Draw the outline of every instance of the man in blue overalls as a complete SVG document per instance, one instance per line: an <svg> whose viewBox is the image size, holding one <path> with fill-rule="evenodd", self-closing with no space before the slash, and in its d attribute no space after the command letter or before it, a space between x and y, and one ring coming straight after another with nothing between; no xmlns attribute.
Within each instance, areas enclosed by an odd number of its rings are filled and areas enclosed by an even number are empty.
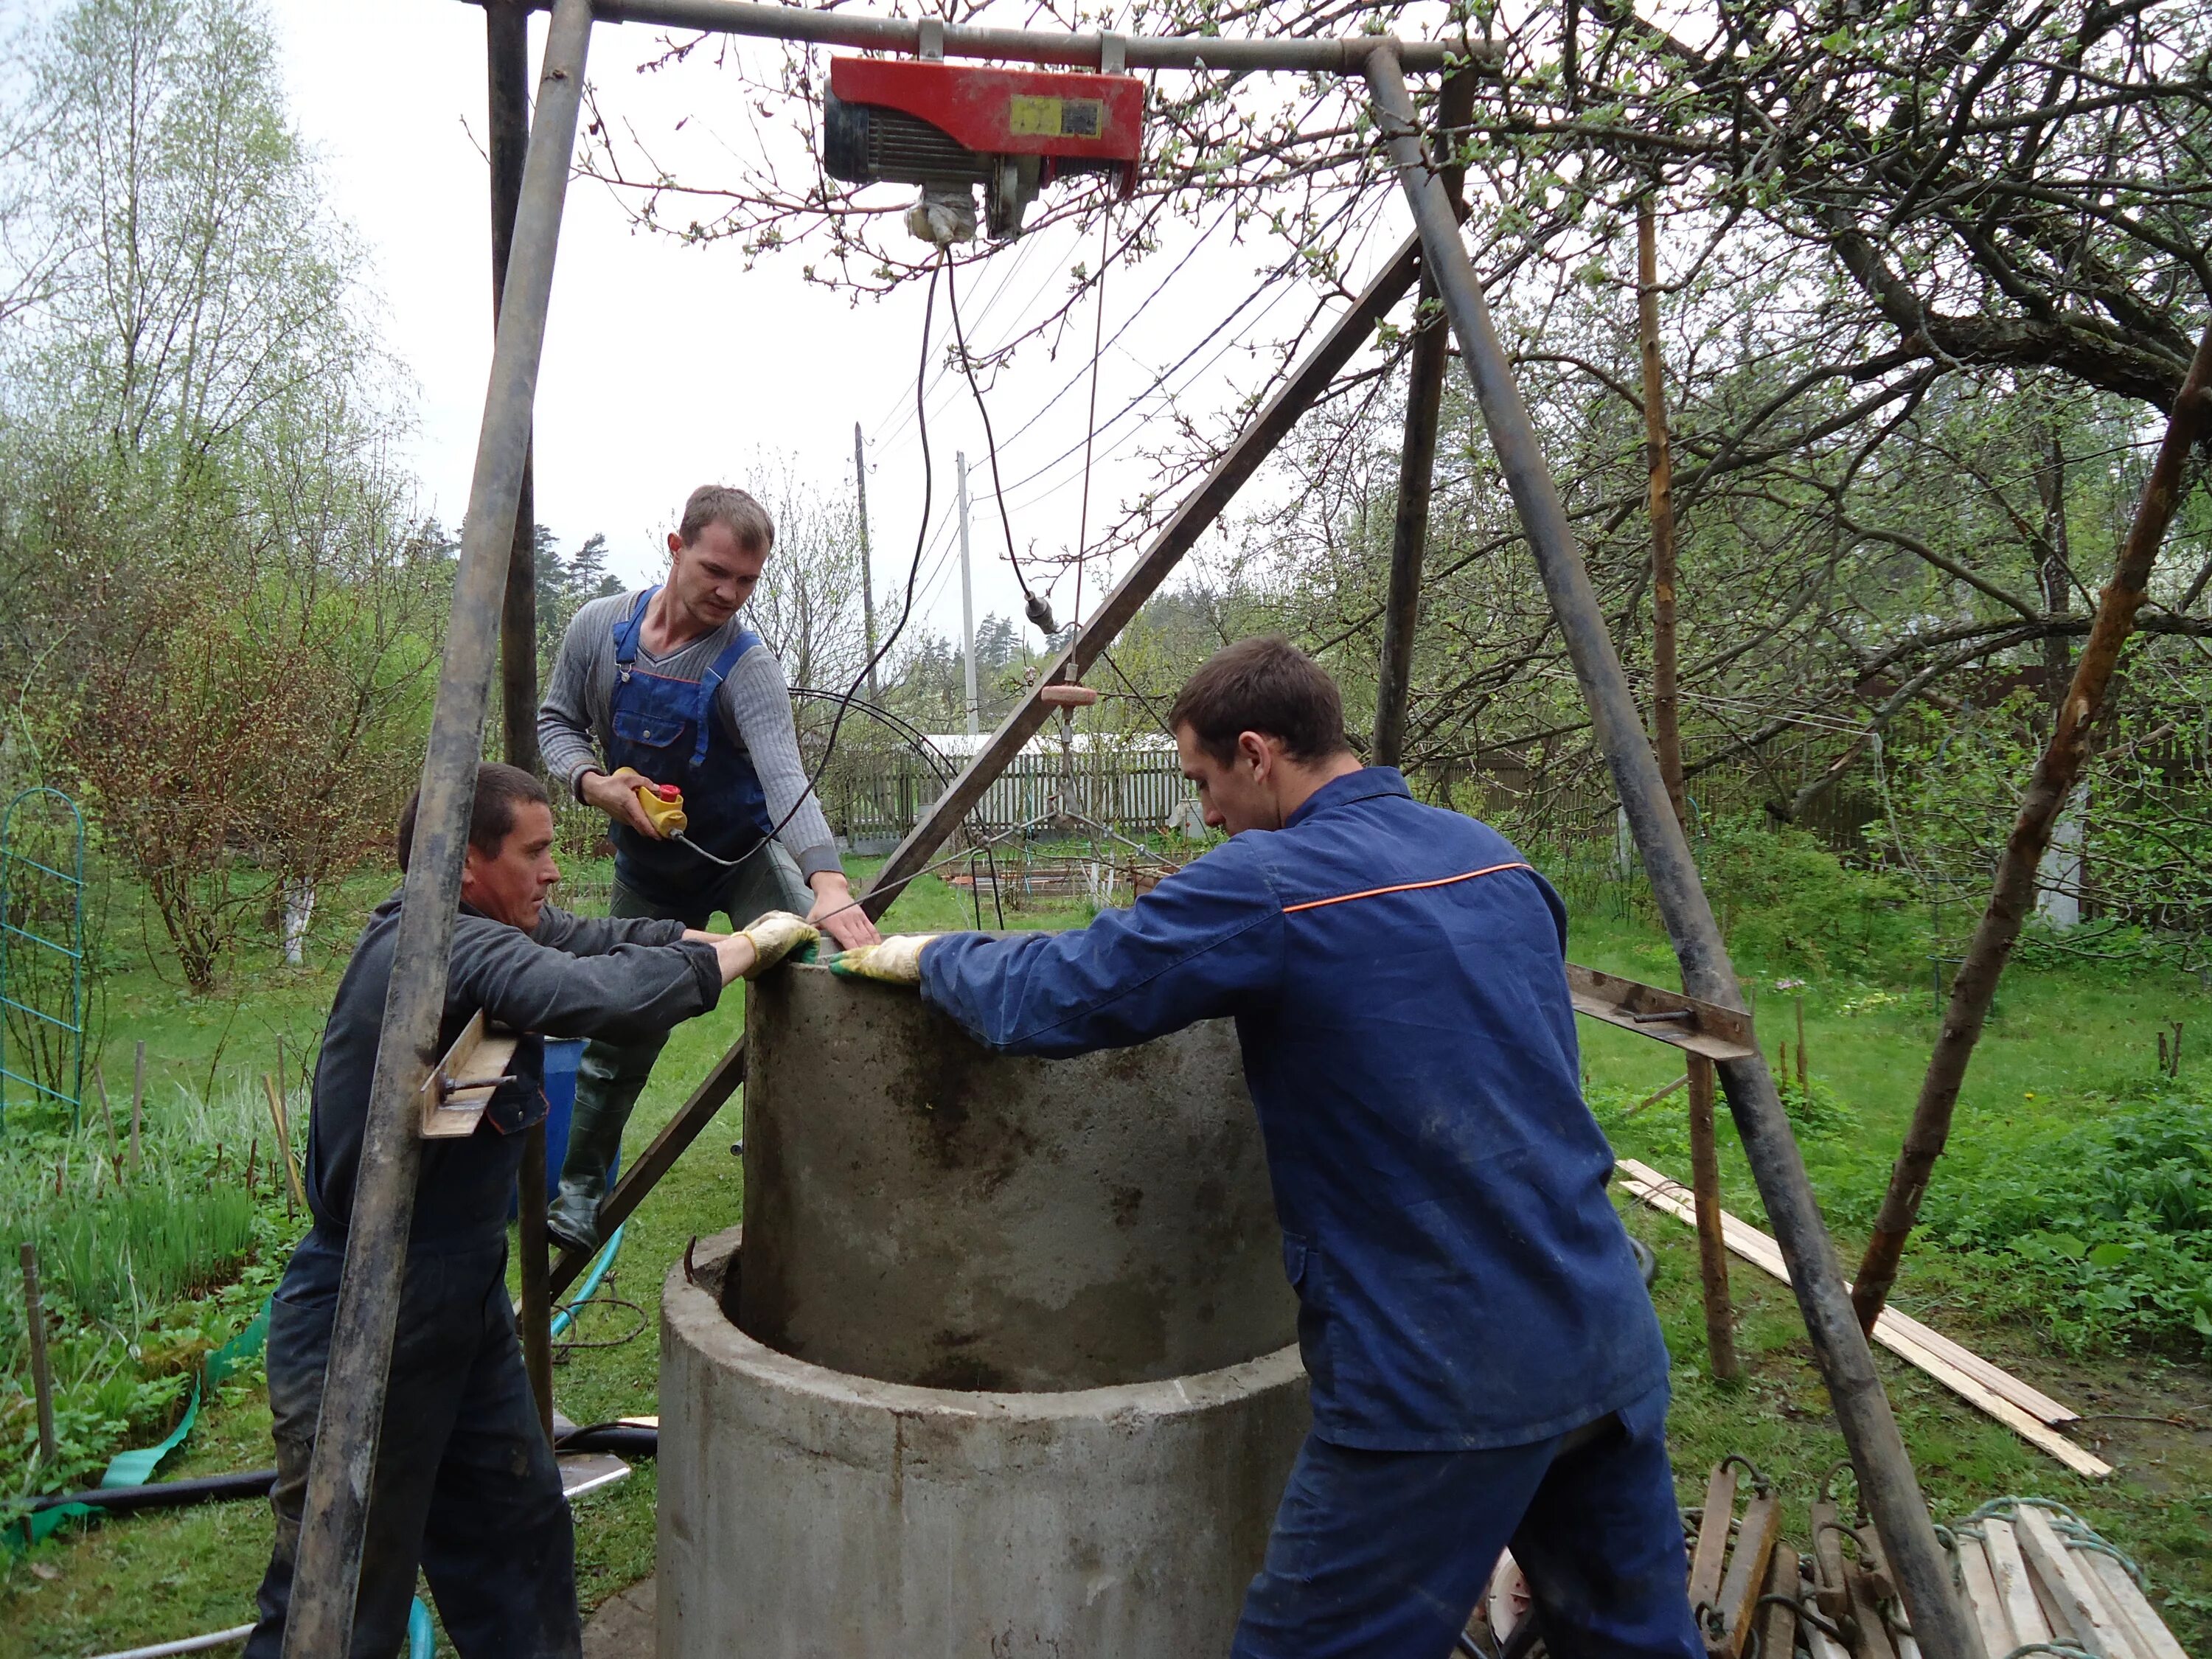
<svg viewBox="0 0 2212 1659"><path fill-rule="evenodd" d="M739 621L773 545L774 525L757 501L742 490L708 485L693 492L668 543L672 566L664 584L585 604L567 629L538 717L539 747L548 771L611 818L617 858L611 915L678 920L696 929L720 912L739 930L769 910L808 915L842 946L863 946L879 936L856 906L797 746L788 685L772 651ZM570 1138L548 1227L558 1244L586 1248L599 1242L599 1218L626 1123L665 1038L656 1034L635 1042L592 1042L582 1055ZM641 787L678 789L688 823L679 841L664 835L637 796Z"/></svg>
<svg viewBox="0 0 2212 1659"><path fill-rule="evenodd" d="M1503 1549L1510 1545L1528 1577L1553 1655L1700 1656L1664 1431L1668 1358L1624 1228L1605 1194L1613 1157L1579 1095L1577 1042L1565 974L1565 913L1557 894L1500 835L1468 817L1416 804L1395 769L1361 767L1347 748L1334 682L1285 640L1262 638L1227 647L1190 680L1170 715L1185 775L1196 784L1207 823L1234 836L1137 901L1077 932L997 939L975 933L896 938L835 959L839 970L919 988L979 1041L997 1051L1059 1056L1136 1043L1211 1017L1234 1017L1270 1165L1314 1414L1234 1641L1237 1659L1445 1659Z"/></svg>

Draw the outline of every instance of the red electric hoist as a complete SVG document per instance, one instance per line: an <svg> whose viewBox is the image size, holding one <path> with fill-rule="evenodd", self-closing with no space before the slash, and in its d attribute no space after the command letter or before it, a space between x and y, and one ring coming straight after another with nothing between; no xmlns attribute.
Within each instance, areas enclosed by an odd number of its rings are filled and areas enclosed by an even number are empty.
<svg viewBox="0 0 2212 1659"><path fill-rule="evenodd" d="M824 112L824 162L830 175L848 182L895 181L922 185L928 198L964 201L972 221L972 186L984 185L988 234L1001 240L1019 234L1025 210L1042 184L1078 173L1117 175L1124 198L1134 189L1140 153L1144 85L1133 76L975 67L924 59L842 58L833 59Z"/></svg>

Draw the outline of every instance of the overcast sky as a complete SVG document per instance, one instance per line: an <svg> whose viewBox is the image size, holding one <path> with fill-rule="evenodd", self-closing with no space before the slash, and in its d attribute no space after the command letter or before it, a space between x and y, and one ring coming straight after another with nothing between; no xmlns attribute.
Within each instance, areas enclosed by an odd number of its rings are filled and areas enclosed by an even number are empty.
<svg viewBox="0 0 2212 1659"><path fill-rule="evenodd" d="M626 580L650 580L683 497L700 482L748 483L756 455L778 452L825 490L850 490L854 422L867 435L877 593L902 585L915 540L923 478L912 408L923 297L918 290L858 302L802 282L798 255L773 256L748 270L733 245L690 246L635 228L605 186L579 179L569 192L537 406L537 514L566 549L603 532ZM374 6L271 0L298 125L321 158L337 210L354 225L368 251L390 347L418 387L419 429L411 451L425 508L454 525L465 509L490 349L483 12L460 0L381 0ZM1075 542L1091 330L1081 326L1053 360L1031 347L988 392L1017 544L1056 549ZM967 451L972 471L976 615L1020 613L988 490L981 423L960 376L939 376L928 398L936 490L921 614L930 628L957 638L960 590L949 519L955 450ZM659 30L600 25L593 35L588 76L608 112L665 133L679 110L697 118L686 140L711 168L714 145L755 142L730 76L698 59L672 73L637 73L665 41ZM1103 362L1098 400L1102 422L1210 330L1252 281L1261 248L1205 249ZM1054 303L1094 242L1071 227L1009 243L966 279L962 314L979 349ZM1133 453L1147 440L1141 416L1103 432L1093 471L1091 524L1152 484ZM1207 347L1181 376L1186 411L1218 411L1261 375L1247 349ZM1109 336L1161 281L1173 259L1156 258L1106 295ZM1303 304L1255 317L1248 346L1271 338ZM773 43L744 42L737 49L769 63ZM1085 581L1085 611L1104 586L1095 567ZM545 17L533 26L533 86ZM1065 622L1072 582L1055 597Z"/></svg>

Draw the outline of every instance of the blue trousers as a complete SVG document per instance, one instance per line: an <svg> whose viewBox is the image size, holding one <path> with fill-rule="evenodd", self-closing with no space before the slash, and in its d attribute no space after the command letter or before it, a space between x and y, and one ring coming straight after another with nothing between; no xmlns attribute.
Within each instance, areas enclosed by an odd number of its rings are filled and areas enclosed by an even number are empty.
<svg viewBox="0 0 2212 1659"><path fill-rule="evenodd" d="M445 1250L417 1243L408 1257L382 1429L375 1455L350 1659L390 1659L402 1646L419 1563L450 1638L464 1659L497 1656L572 1659L581 1653L571 1520L557 1466L538 1420L504 1281L505 1236ZM270 1498L276 1520L275 1551L258 1596L258 1620L245 1650L247 1659L277 1659L282 1645L309 1465L323 1393L344 1243L316 1229L298 1248L272 1300L266 1365L279 1475Z"/></svg>
<svg viewBox="0 0 2212 1659"><path fill-rule="evenodd" d="M1615 1414L1596 1431L1492 1450L1439 1453L1358 1450L1308 1437L1285 1487L1261 1571L1250 1586L1232 1649L1233 1659L1447 1659L1504 1549L1510 1546L1530 1584L1540 1630L1553 1659L1704 1659L1687 1596L1685 1541L1663 1437L1668 1391L1662 1386Z"/></svg>

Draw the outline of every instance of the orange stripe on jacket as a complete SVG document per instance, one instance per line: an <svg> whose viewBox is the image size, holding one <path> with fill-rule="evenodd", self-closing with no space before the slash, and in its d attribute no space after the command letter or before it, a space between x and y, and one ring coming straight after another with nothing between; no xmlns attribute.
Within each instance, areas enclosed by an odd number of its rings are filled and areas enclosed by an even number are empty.
<svg viewBox="0 0 2212 1659"><path fill-rule="evenodd" d="M1505 871L1531 869L1528 863L1517 861L1497 865L1449 877L1382 887L1284 906L1284 915L1362 899L1447 885Z"/></svg>

